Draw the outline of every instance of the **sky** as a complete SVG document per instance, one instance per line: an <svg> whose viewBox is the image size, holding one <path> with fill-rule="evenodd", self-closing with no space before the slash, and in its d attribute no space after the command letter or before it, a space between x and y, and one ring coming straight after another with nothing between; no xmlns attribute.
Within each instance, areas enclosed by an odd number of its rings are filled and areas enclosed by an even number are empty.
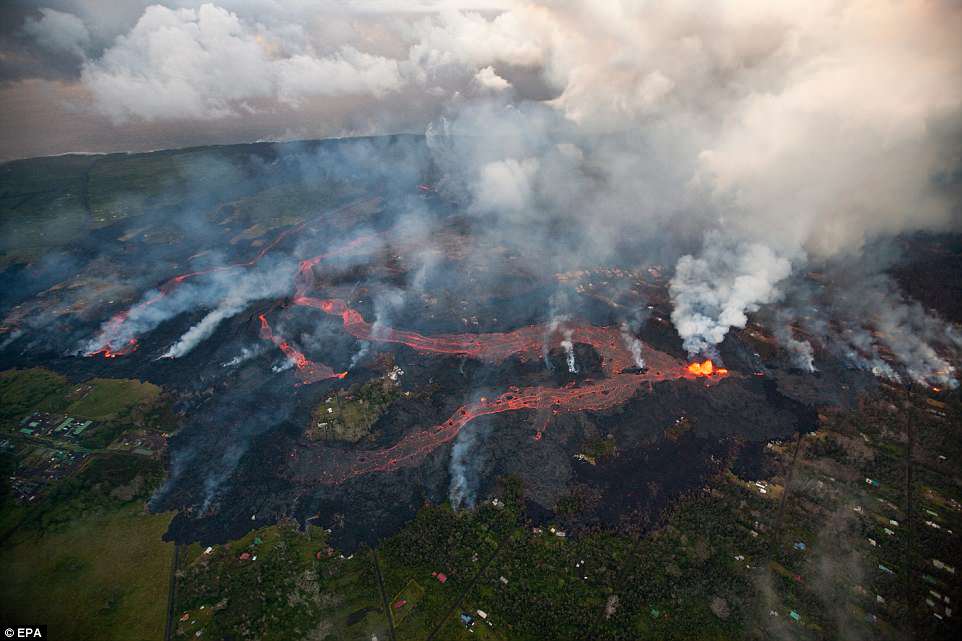
<svg viewBox="0 0 962 641"><path fill-rule="evenodd" d="M159 149L204 144L411 132L425 134L448 190L492 228L528 228L551 243L549 220L569 219L577 230L556 249L589 261L611 259L625 238L650 239L652 249L671 245L673 319L689 352L709 352L754 311L785 298L792 278L824 260L846 260L877 240L906 232L959 230L962 208L962 4L956 0L542 0L454 1L236 0L191 1L12 0L0 9L0 160L58 153Z"/></svg>
<svg viewBox="0 0 962 641"><path fill-rule="evenodd" d="M475 11L491 17L503 3L481 0L471 2L378 0L343 2L270 1L164 2L82 0L6 1L0 10L0 160L65 153L172 148L201 144L298 139L403 132L421 133L439 112L443 97L401 81L388 58L406 58L414 23L447 11Z"/></svg>

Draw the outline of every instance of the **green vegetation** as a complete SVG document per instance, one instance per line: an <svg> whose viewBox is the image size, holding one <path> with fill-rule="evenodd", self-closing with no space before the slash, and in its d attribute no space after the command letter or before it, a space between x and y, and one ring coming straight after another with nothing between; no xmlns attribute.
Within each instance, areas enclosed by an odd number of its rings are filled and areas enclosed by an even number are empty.
<svg viewBox="0 0 962 641"><path fill-rule="evenodd" d="M613 456L617 450L616 442L613 436L609 434L608 437L591 439L582 446L582 453L588 463L595 464Z"/></svg>
<svg viewBox="0 0 962 641"><path fill-rule="evenodd" d="M319 440L336 440L356 443L363 439L370 437L373 426L389 407L401 394L396 383L388 378L371 380L360 386L354 386L348 391L339 390L317 406L312 414L311 422L306 433L309 438Z"/></svg>
<svg viewBox="0 0 962 641"><path fill-rule="evenodd" d="M68 244L80 238L87 230L87 218L83 202L86 174L96 157L86 156L62 156L10 162L0 166L0 236L1 266L20 260L28 260L40 255L47 249Z"/></svg>
<svg viewBox="0 0 962 641"><path fill-rule="evenodd" d="M115 419L124 416L128 416L135 410L156 401L162 391L159 387L150 383L126 379L110 379L96 378L84 384L87 389L74 396L78 396L66 409L67 414L95 420Z"/></svg>
<svg viewBox="0 0 962 641"><path fill-rule="evenodd" d="M80 445L92 449L103 449L126 432L133 429L144 429L158 432L173 431L176 422L162 396L161 388L153 384L130 379L112 379L96 378L78 385L72 385L63 376L41 368L4 371L0 375L0 425L11 431L18 427L18 421L36 411L95 421L76 438Z"/></svg>
<svg viewBox="0 0 962 641"><path fill-rule="evenodd" d="M65 396L68 384L66 378L51 371L40 368L9 370L0 373L0 420L6 422L15 421L35 410L44 411L59 411L66 405Z"/></svg>
<svg viewBox="0 0 962 641"><path fill-rule="evenodd" d="M322 640L347 639L370 640L372 633L386 639L386 626L370 554L360 553L346 560L328 549L323 530L312 526L302 533L290 522L253 531L240 540L218 547L208 555L194 545L178 585L177 638L193 638L200 629L205 638L222 638L272 640L309 638Z"/></svg>
<svg viewBox="0 0 962 641"><path fill-rule="evenodd" d="M146 514L144 503L163 474L159 464L139 457L114 454L94 457L76 477L64 481L50 496L28 509L5 504L0 511L4 525L11 514L19 515L17 529L6 528L1 535L5 542L0 550L0 563L4 568L4 580L0 589L0 616L4 621L29 623L44 620L56 637L83 640L137 639L144 641L163 638L167 590L173 545L160 540L171 516Z"/></svg>

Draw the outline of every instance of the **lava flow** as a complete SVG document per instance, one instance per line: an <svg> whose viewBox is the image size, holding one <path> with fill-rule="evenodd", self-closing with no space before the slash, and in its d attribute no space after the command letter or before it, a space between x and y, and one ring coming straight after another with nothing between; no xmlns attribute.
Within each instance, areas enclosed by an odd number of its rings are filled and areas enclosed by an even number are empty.
<svg viewBox="0 0 962 641"><path fill-rule="evenodd" d="M98 350L90 353L87 355L101 355L105 358L110 359L128 355L136 350L138 346L137 339L133 338L132 337L126 345L118 349L113 349L108 345L104 346Z"/></svg>
<svg viewBox="0 0 962 641"><path fill-rule="evenodd" d="M348 372L335 373L329 366L316 363L306 358L303 353L294 347L282 337L274 335L270 326L264 314L260 314L259 318L261 326L260 333L261 338L273 342L288 358L296 368L301 379L301 384L310 384L332 378L345 378Z"/></svg>
<svg viewBox="0 0 962 641"><path fill-rule="evenodd" d="M416 464L437 447L452 440L464 426L477 417L511 411L530 410L555 414L588 411L602 411L625 403L643 386L666 380L701 379L710 384L726 376L727 370L716 368L708 361L693 368L667 354L643 345L641 356L648 367L636 368L634 356L624 343L619 327L578 326L569 330L571 342L592 345L602 358L602 368L608 378L600 381L587 381L580 386L571 384L561 388L512 388L493 399L484 398L460 407L445 423L407 434L394 446L374 451L355 451L335 457L326 456L312 465L301 464L297 480L332 484L372 472L385 471ZM421 352L457 355L489 362L499 362L514 354L524 356L540 353L549 330L542 326L531 326L505 333L437 335L429 337L413 332L386 327L375 330L358 312L339 299L320 299L299 295L292 300L295 304L309 306L341 318L345 330L358 339L402 344ZM560 344L560 336L553 332L553 342ZM540 435L546 421L542 420L538 431Z"/></svg>
<svg viewBox="0 0 962 641"><path fill-rule="evenodd" d="M728 374L728 370L724 368L716 368L711 359L707 359L702 362L693 362L688 367L688 371L697 376L724 376Z"/></svg>
<svg viewBox="0 0 962 641"><path fill-rule="evenodd" d="M137 337L132 338L120 348L114 348L112 339L121 329L133 310L139 310L153 305L166 297L177 287L186 281L199 276L220 272L253 267L284 240L291 235L302 230L310 223L315 222L323 217L330 216L354 207L362 206L379 199L375 197L352 202L325 212L309 221L303 221L278 234L270 243L265 246L252 258L248 260L177 275L170 278L156 288L156 293L127 310L115 314L99 333L99 346L86 352L86 356L102 355L106 358L113 358L130 354L138 348ZM313 265L322 260L342 253L370 240L370 237L361 237L338 249L302 262L297 276L303 276Z"/></svg>

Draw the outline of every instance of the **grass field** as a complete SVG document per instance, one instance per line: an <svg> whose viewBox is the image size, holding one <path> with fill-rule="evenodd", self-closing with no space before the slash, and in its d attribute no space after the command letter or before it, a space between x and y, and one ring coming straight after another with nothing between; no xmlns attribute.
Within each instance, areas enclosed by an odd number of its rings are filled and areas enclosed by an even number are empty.
<svg viewBox="0 0 962 641"><path fill-rule="evenodd" d="M67 386L67 378L43 368L31 368L11 370L0 372L0 420L14 421L35 410L48 411L56 411L62 409L66 404L64 397Z"/></svg>
<svg viewBox="0 0 962 641"><path fill-rule="evenodd" d="M95 378L85 384L92 388L65 408L68 415L97 420L105 420L128 412L135 407L149 404L159 397L161 389L153 384L135 380Z"/></svg>
<svg viewBox="0 0 962 641"><path fill-rule="evenodd" d="M163 638L173 544L163 542L161 538L171 520L171 514L145 514L144 503L162 475L160 463L128 455L114 454L93 457L75 477L63 481L51 495L27 509L6 501L0 509L0 521L5 525L0 553L3 580L0 586L0 619L11 622L49 624L51 637L75 640L117 640L148 641Z"/></svg>

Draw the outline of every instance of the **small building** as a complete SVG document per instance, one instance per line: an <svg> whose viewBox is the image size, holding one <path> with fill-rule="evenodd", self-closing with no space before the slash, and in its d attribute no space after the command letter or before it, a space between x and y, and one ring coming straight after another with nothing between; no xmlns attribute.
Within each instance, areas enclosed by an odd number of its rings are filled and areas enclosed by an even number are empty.
<svg viewBox="0 0 962 641"><path fill-rule="evenodd" d="M240 554L239 559L243 561L246 561L251 559L251 554L248 552L244 552Z"/></svg>
<svg viewBox="0 0 962 641"><path fill-rule="evenodd" d="M408 603L405 599L400 599L394 603L393 606L394 609L399 609Z"/></svg>

